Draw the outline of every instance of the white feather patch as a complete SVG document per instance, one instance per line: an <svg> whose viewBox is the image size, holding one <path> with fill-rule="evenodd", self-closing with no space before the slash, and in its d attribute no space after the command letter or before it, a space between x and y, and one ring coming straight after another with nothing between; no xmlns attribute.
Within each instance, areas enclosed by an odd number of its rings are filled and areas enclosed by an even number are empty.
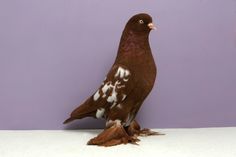
<svg viewBox="0 0 236 157"><path fill-rule="evenodd" d="M118 89L126 87L124 86L126 85L124 85L117 86Z"/></svg>
<svg viewBox="0 0 236 157"><path fill-rule="evenodd" d="M107 102L113 103L111 102L117 102L117 95L118 93L116 91L117 85L121 83L118 81L116 81L114 85L111 85L112 91L111 95L107 98Z"/></svg>
<svg viewBox="0 0 236 157"><path fill-rule="evenodd" d="M114 106L115 108L116 103L115 101L110 108L111 110Z"/></svg>
<svg viewBox="0 0 236 157"><path fill-rule="evenodd" d="M93 99L95 101L100 97L99 90L94 94Z"/></svg>
<svg viewBox="0 0 236 157"><path fill-rule="evenodd" d="M106 83L102 88L103 96L101 97L105 98L106 96L107 89L108 91L112 86L113 88L113 86L110 81Z"/></svg>
<svg viewBox="0 0 236 157"><path fill-rule="evenodd" d="M130 73L129 70L127 70L121 67L119 67L115 75L115 77L119 77L118 76L121 78L127 77Z"/></svg>
<svg viewBox="0 0 236 157"><path fill-rule="evenodd" d="M117 100L117 91L116 93L115 89L114 87L111 95L111 97L110 95L107 99L107 102L111 102L110 103L118 101Z"/></svg>
<svg viewBox="0 0 236 157"><path fill-rule="evenodd" d="M127 95L123 94L122 101L127 97L125 96Z"/></svg>
<svg viewBox="0 0 236 157"><path fill-rule="evenodd" d="M104 108L100 108L102 109L97 109L96 116L97 118L101 118L104 114L105 110Z"/></svg>
<svg viewBox="0 0 236 157"><path fill-rule="evenodd" d="M121 125L121 120L117 119L115 120L110 120L106 122L106 126L112 125L116 124L114 125Z"/></svg>
<svg viewBox="0 0 236 157"><path fill-rule="evenodd" d="M124 78L123 81L127 82L129 79L128 78Z"/></svg>
<svg viewBox="0 0 236 157"><path fill-rule="evenodd" d="M102 88L102 93L103 91L104 95L111 86L110 82L106 83Z"/></svg>
<svg viewBox="0 0 236 157"><path fill-rule="evenodd" d="M118 103L117 108L122 109L122 105L120 103L119 105Z"/></svg>

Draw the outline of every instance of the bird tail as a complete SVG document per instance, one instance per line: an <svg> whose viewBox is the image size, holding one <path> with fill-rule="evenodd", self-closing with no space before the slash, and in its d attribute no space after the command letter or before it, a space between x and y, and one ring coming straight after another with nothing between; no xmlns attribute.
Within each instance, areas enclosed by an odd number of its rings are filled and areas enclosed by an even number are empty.
<svg viewBox="0 0 236 157"><path fill-rule="evenodd" d="M91 116L94 117L94 108L89 105L91 101L91 97L90 99L86 100L83 104L78 107L73 111L72 112L70 116L71 117L67 119L62 123L64 124L68 123L76 119L82 119L82 118ZM96 109L95 110L96 112Z"/></svg>
<svg viewBox="0 0 236 157"><path fill-rule="evenodd" d="M67 119L62 123L64 124L68 123L76 119L76 118L71 117Z"/></svg>

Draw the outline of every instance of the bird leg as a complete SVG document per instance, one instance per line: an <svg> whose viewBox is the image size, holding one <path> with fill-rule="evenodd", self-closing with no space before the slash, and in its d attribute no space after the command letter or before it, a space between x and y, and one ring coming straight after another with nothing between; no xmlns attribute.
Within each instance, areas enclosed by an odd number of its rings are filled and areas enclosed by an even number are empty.
<svg viewBox="0 0 236 157"><path fill-rule="evenodd" d="M132 121L130 125L126 128L126 130L128 134L128 135L136 137L139 136L144 136L159 135L166 135L158 132L152 131L151 130L146 128L142 129L141 128L139 124L138 124L136 120L135 120L133 121Z"/></svg>
<svg viewBox="0 0 236 157"><path fill-rule="evenodd" d="M113 124L105 128L103 132L102 132L96 137L89 140L87 144L90 145L107 146L112 146L122 144L132 143L133 144L137 144L136 142L140 141L139 140L138 138L133 136L129 136L123 126L119 123L114 122Z"/></svg>

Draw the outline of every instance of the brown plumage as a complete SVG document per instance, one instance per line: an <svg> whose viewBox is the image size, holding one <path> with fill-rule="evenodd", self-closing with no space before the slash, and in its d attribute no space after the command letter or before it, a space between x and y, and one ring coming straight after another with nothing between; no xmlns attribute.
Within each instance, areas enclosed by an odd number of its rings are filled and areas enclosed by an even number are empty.
<svg viewBox="0 0 236 157"><path fill-rule="evenodd" d="M116 59L113 65L99 89L83 103L71 113L71 117L63 123L67 123L76 119L80 119L85 117L104 118L106 119L106 129L96 137L90 140L87 144L109 146L125 143L134 143L138 142L137 135L157 135L158 133L150 131L149 129L145 129L141 130L139 124L134 119L141 105L152 89L156 78L156 66L150 48L148 39L150 31L154 28L151 17L147 14L142 13L133 16L127 23L122 34Z"/></svg>

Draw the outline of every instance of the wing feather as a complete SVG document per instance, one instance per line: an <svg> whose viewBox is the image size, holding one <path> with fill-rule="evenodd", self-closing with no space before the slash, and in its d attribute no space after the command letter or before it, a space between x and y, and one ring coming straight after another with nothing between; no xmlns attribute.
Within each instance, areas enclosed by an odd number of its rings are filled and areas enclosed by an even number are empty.
<svg viewBox="0 0 236 157"><path fill-rule="evenodd" d="M111 108L115 106L120 104L121 102L125 100L134 87L134 77L131 70L124 66L123 65L115 64L108 73L105 79L102 84L95 93L91 96L81 105L77 108L71 113L71 117L75 119L91 116L98 118L102 117L101 116L101 113L104 113ZM103 112L100 111L102 110Z"/></svg>

